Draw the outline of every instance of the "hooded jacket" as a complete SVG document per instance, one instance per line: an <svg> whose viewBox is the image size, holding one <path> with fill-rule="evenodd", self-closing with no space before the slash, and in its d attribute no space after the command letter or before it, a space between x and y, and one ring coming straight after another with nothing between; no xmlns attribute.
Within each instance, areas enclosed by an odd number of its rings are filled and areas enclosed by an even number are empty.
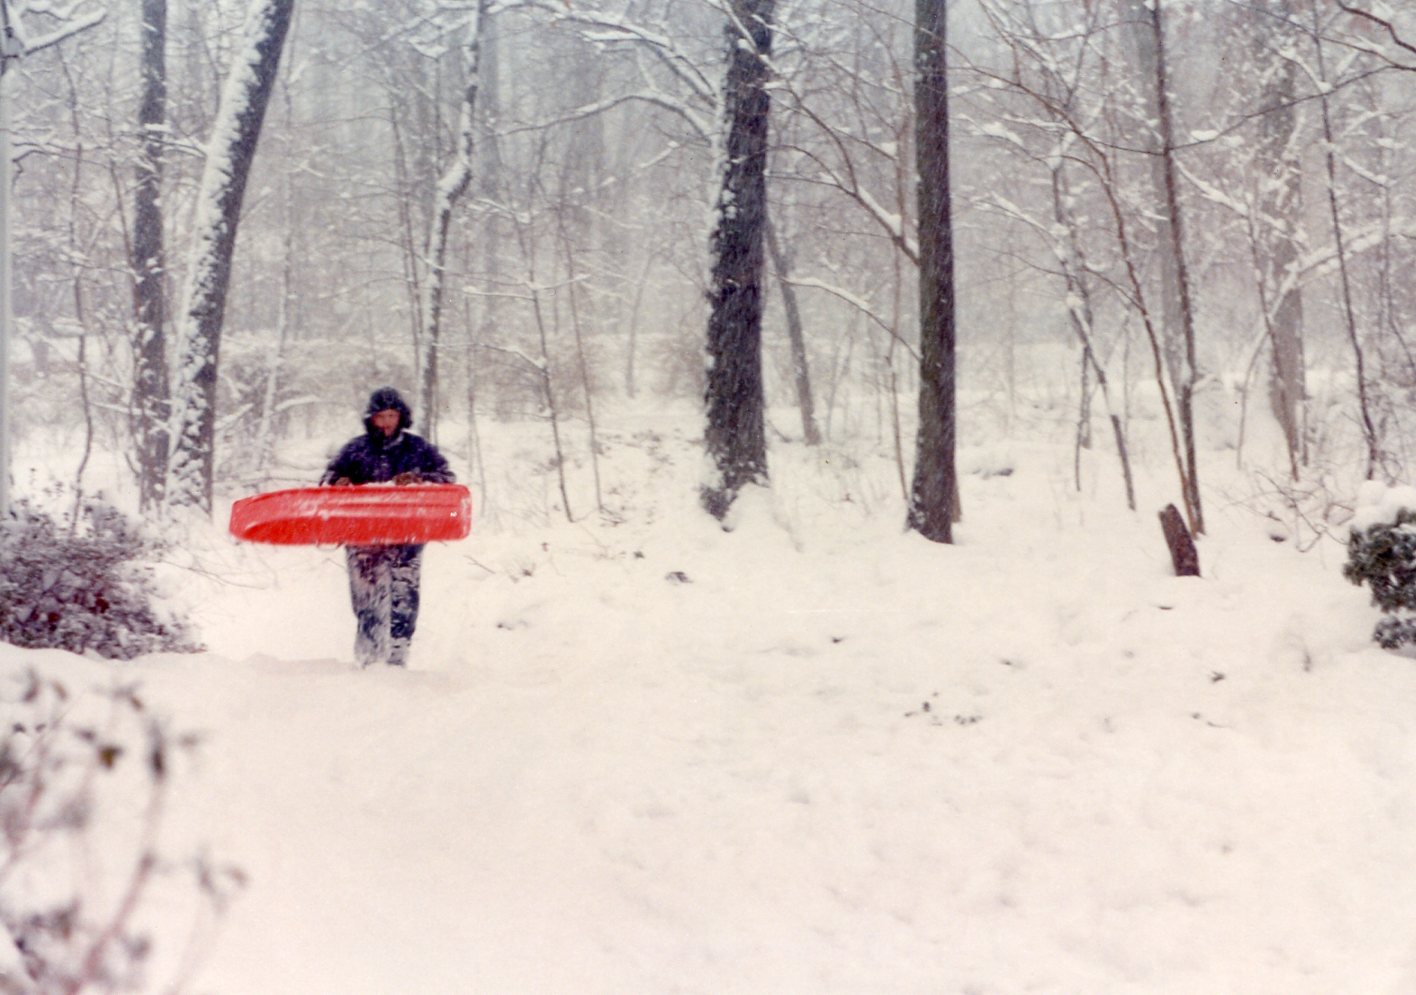
<svg viewBox="0 0 1416 995"><path fill-rule="evenodd" d="M321 484L332 484L343 478L354 484L385 483L404 473L413 473L424 483L452 483L455 478L446 460L433 444L408 430L412 423L411 410L395 388L385 387L373 392L366 407L364 418L365 434L346 443L328 466L320 480ZM392 436L385 437L382 431L372 424L372 416L383 410L396 410L400 416L399 428Z"/></svg>

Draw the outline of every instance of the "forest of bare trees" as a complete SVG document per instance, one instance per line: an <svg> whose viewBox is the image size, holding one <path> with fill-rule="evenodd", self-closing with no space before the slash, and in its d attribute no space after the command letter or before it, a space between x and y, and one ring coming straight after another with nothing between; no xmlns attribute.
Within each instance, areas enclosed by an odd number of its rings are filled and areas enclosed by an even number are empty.
<svg viewBox="0 0 1416 995"><path fill-rule="evenodd" d="M1157 425L1188 527L1205 531L1202 450L1261 463L1273 490L1299 502L1336 475L1398 480L1416 460L1413 256L1412 123L1416 121L1416 19L1369 0L683 0L222 0L201 4L7 1L4 94L14 172L7 202L13 274L6 396L13 451L74 450L79 490L90 452L117 453L140 505L212 508L214 497L300 476L275 458L279 441L325 431L382 382L417 390L422 425L477 472L480 423L539 421L569 518L566 449L596 459L596 405L652 397L705 398L706 506L720 515L743 484L767 483L770 438L815 445L861 430L895 458L910 526L944 542L960 512L952 452L978 409L1015 409L1029 354L1064 361L1077 450L1105 448L1119 504L1132 505L1136 425Z"/></svg>

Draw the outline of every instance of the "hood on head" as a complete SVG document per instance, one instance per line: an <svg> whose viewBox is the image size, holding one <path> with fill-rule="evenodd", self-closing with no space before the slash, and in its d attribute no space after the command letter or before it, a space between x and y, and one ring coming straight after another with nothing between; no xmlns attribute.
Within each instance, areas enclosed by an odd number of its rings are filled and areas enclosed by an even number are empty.
<svg viewBox="0 0 1416 995"><path fill-rule="evenodd" d="M385 410L397 410L400 415L399 432L408 429L412 423L411 410L398 391L392 387L382 387L372 393L366 406L364 421L366 431L373 432L374 428L371 422L372 415Z"/></svg>

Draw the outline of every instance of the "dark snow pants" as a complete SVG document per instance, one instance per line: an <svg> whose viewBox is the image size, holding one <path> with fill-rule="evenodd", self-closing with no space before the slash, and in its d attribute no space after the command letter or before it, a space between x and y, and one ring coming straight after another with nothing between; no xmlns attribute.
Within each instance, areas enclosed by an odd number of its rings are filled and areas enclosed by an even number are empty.
<svg viewBox="0 0 1416 995"><path fill-rule="evenodd" d="M347 546L346 552L353 609L357 620L355 659L362 666L383 662L396 666L406 665L409 645L415 629L419 606L419 579L423 545L389 545L385 546Z"/></svg>

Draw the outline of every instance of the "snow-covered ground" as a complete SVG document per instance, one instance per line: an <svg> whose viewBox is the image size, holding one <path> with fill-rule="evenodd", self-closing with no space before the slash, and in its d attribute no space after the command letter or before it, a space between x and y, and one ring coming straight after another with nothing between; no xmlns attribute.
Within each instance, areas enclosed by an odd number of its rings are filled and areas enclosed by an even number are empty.
<svg viewBox="0 0 1416 995"><path fill-rule="evenodd" d="M465 543L430 548L411 670L355 671L342 559L337 550L235 546L213 531L167 579L193 609L209 652L115 664L0 645L6 710L29 668L63 681L91 709L114 682L138 682L149 709L205 739L175 774L160 845L172 861L199 851L241 867L249 882L201 945L193 990L228 995L507 993L1061 993L1403 995L1416 989L1416 662L1370 643L1375 609L1339 575L1344 550L1328 540L1303 553L1222 484L1233 454L1206 459L1209 533L1200 546L1204 580L1173 578L1154 512L1172 495L1164 450L1152 452L1136 515L1126 511L1111 458L1089 456L1084 494L1072 492L1068 448L1003 442L961 451L966 519L952 548L902 534L899 485L888 455L775 445L773 491L745 498L727 534L696 509L694 419L609 420L601 469L612 520L514 512L555 488L544 458L509 447L493 460L502 509ZM153 992L186 952L193 902L175 874L151 893L141 913L154 932ZM101 818L89 835L96 893L107 853ZM126 799L116 797L104 817L120 824Z"/></svg>

